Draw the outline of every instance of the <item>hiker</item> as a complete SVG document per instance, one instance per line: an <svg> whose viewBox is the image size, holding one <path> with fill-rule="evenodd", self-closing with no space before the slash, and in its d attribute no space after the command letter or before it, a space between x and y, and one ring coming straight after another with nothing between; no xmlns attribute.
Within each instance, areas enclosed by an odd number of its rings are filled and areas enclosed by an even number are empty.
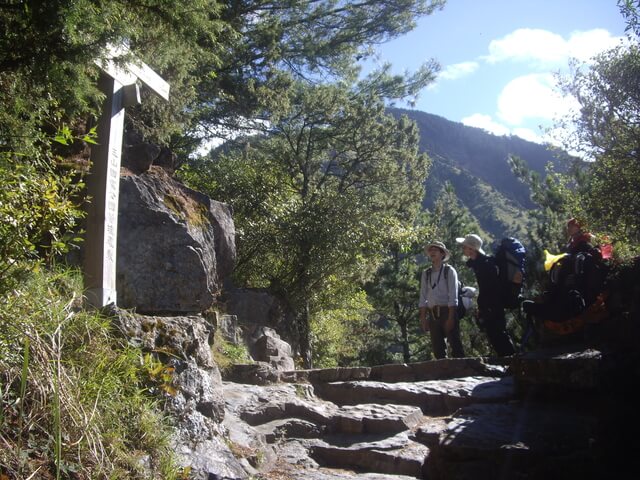
<svg viewBox="0 0 640 480"><path fill-rule="evenodd" d="M423 271L421 279L419 307L422 330L431 334L431 341L435 359L446 358L447 348L446 342L451 348L451 355L455 358L464 357L464 352L460 336L459 319L456 314L458 301L458 276L456 270L446 263L450 257L450 253L444 244L439 241L434 241L425 246L424 250L426 255L430 258L432 266Z"/></svg>
<svg viewBox="0 0 640 480"><path fill-rule="evenodd" d="M601 258L600 249L593 244L595 236L583 229L583 227L577 219L571 218L567 223L567 232L569 239L565 247L565 252L571 254L584 253L588 253L599 259Z"/></svg>
<svg viewBox="0 0 640 480"><path fill-rule="evenodd" d="M478 322L485 330L490 344L500 358L515 354L515 348L506 330L506 321L503 302L503 296L500 287L498 268L493 257L486 255L482 248L483 242L477 234L469 234L462 238L456 238L456 242L462 245L463 254L468 258L466 265L474 271L479 289L477 300L478 310Z"/></svg>

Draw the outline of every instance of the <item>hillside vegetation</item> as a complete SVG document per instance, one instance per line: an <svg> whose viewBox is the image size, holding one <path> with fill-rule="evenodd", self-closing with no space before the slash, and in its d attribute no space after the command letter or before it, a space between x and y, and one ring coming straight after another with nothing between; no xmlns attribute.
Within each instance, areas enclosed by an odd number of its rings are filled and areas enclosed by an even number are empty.
<svg viewBox="0 0 640 480"><path fill-rule="evenodd" d="M496 136L478 128L466 126L429 113L414 110L392 109L393 115L406 115L417 123L420 133L420 149L432 158L433 166L425 185L426 193L424 203L425 208L432 208L439 193L446 183L451 184L462 204L476 217L483 229L495 238L510 236L525 238L531 221L529 211L539 207L533 202L531 188L514 174L509 159L518 156L531 171L544 176L548 167L557 172L566 173L572 162L578 161L561 150L530 142L515 136Z"/></svg>

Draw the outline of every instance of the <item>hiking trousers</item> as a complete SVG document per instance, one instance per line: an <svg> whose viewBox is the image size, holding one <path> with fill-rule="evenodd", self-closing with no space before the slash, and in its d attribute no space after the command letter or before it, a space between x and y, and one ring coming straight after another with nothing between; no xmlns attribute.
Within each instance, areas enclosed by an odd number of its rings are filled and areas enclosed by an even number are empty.
<svg viewBox="0 0 640 480"><path fill-rule="evenodd" d="M504 309L500 308L485 308L480 310L479 314L490 344L496 352L498 356L502 357L512 355L516 352L511 339L506 329L506 321Z"/></svg>
<svg viewBox="0 0 640 480"><path fill-rule="evenodd" d="M464 357L464 352L460 336L459 319L455 318L454 327L447 335L444 328L448 315L449 306L438 306L428 309L429 319L429 330L433 352L436 359L446 358L447 349L447 343L451 349L451 358L458 358Z"/></svg>

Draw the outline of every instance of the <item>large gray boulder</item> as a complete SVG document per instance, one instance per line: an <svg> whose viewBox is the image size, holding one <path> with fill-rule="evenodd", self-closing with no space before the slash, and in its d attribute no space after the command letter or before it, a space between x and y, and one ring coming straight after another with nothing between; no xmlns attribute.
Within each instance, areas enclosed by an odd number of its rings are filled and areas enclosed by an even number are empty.
<svg viewBox="0 0 640 480"><path fill-rule="evenodd" d="M140 175L122 175L120 185L117 273L118 306L149 314L178 314L203 312L212 305L222 286L223 279L232 272L235 256L235 230L230 207L191 189L172 178L162 168L153 167Z"/></svg>

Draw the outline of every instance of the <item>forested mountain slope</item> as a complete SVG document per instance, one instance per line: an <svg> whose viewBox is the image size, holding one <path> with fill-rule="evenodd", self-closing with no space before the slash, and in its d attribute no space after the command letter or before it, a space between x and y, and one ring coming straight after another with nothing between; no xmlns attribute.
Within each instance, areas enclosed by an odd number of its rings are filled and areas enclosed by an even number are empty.
<svg viewBox="0 0 640 480"><path fill-rule="evenodd" d="M478 128L466 126L429 113L414 110L392 109L394 115L405 114L417 123L421 133L420 145L421 151L428 153L433 163L425 188L424 208L430 208L442 187L448 182L453 186L460 201L479 221L485 230L496 237L508 235L524 236L529 210L536 208L530 199L530 189L518 180L512 172L508 163L509 156L514 155L523 159L533 171L544 174L546 165L552 163L556 170L565 171L570 158L563 152L549 150L544 146L513 136L496 136Z"/></svg>

